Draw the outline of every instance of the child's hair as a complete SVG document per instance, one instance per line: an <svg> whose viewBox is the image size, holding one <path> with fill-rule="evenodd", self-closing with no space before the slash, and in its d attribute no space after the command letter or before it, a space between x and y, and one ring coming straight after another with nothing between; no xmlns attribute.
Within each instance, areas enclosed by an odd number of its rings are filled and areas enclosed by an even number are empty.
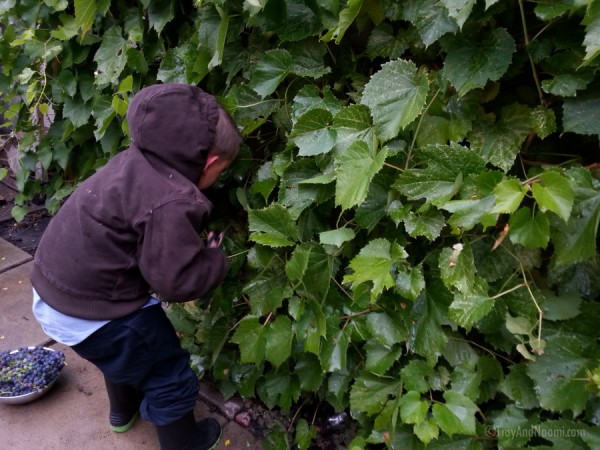
<svg viewBox="0 0 600 450"><path fill-rule="evenodd" d="M220 158L228 160L234 159L238 152L242 141L242 138L236 124L232 118L223 107L219 106L218 108L219 116L215 131L214 139L211 151L215 152Z"/></svg>

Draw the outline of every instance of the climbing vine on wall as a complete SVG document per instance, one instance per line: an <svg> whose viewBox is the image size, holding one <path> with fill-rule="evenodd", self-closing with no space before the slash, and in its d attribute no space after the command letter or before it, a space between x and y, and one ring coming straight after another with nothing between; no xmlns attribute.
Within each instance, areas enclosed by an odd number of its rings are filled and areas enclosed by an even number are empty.
<svg viewBox="0 0 600 450"><path fill-rule="evenodd" d="M210 373L224 394L258 398L270 408L279 408L297 421L294 438L280 434L280 445L308 449L315 434L314 424L300 412L305 405L325 402L336 411L348 410L358 429L348 448L360 449L376 443L392 448L516 448L520 447L599 448L598 421L600 282L596 242L600 211L600 189L598 180L600 91L598 84L600 4L597 0L538 2L495 0L233 0L177 1L29 0L0 3L0 91L5 103L2 126L18 144L20 168L14 175L20 190L13 216L22 219L31 198L42 196L53 213L76 185L128 144L128 129L124 119L130 97L142 87L157 82L194 83L216 95L242 128L245 144L237 161L210 194L216 201L215 230L232 222L233 229L225 243L231 263L230 276L209 300L169 308L198 373Z"/></svg>

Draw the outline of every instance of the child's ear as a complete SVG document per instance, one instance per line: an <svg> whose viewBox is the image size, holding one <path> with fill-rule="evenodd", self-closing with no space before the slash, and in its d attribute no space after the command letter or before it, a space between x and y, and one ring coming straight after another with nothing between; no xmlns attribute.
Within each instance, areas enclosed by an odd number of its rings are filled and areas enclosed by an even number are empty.
<svg viewBox="0 0 600 450"><path fill-rule="evenodd" d="M213 153L209 153L206 160L204 168L205 170L209 167L211 166L220 159L218 155Z"/></svg>

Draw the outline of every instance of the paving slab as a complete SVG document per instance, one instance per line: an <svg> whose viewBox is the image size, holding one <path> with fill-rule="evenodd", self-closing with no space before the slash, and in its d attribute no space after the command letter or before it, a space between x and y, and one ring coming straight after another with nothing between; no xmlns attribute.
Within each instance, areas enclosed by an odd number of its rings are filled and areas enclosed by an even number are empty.
<svg viewBox="0 0 600 450"><path fill-rule="evenodd" d="M32 256L15 246L3 239L0 239L0 273L4 272L12 268L20 265L24 263L33 259ZM0 290L3 286L0 282Z"/></svg>

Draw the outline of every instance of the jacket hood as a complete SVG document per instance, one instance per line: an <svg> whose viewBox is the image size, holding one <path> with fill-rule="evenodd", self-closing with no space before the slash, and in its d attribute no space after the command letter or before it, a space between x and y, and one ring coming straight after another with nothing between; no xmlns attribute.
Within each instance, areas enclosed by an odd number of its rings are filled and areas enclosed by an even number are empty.
<svg viewBox="0 0 600 450"><path fill-rule="evenodd" d="M218 119L218 106L214 97L195 86L182 84L157 84L142 89L133 98L129 106L127 116L132 146L137 147L157 169L161 170L161 166L177 171L195 184L198 180L204 167L208 151L213 143L215 130Z"/></svg>

